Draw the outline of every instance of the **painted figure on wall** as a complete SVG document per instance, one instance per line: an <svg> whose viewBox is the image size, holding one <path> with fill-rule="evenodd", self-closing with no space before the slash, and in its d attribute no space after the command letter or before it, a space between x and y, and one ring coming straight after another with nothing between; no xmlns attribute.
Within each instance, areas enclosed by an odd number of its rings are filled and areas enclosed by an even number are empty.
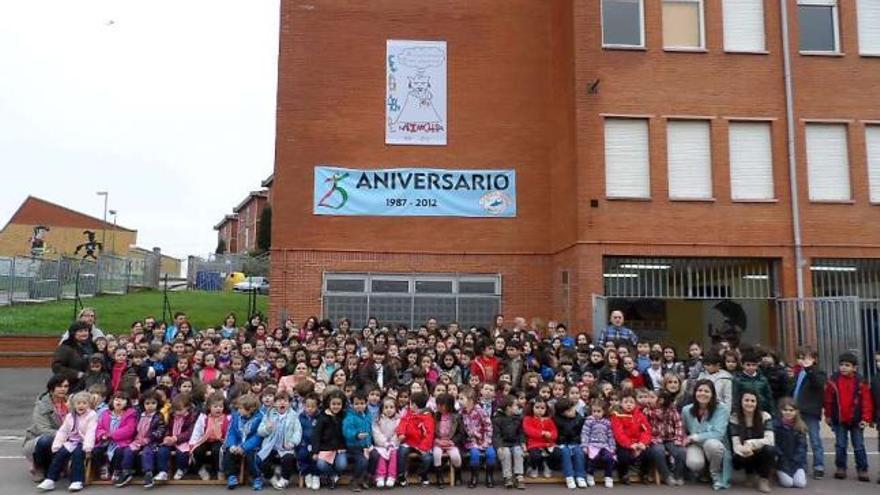
<svg viewBox="0 0 880 495"><path fill-rule="evenodd" d="M718 344L723 340L729 342L732 348L738 348L741 341L742 335L748 327L747 314L740 303L727 299L715 304L713 308L723 315L724 321L722 325L714 328L712 324L709 324L709 334L713 344Z"/></svg>
<svg viewBox="0 0 880 495"><path fill-rule="evenodd" d="M34 257L40 257L44 255L46 251L46 247L44 238L46 233L50 231L49 227L42 225L38 225L33 228L33 236L29 239L30 247L30 254Z"/></svg>
<svg viewBox="0 0 880 495"><path fill-rule="evenodd" d="M95 240L95 232L86 229L83 233L87 237L87 241L77 246L73 254L78 254L81 250L85 250L85 253L82 259L86 259L90 258L94 260L98 260L94 252L103 250L103 244Z"/></svg>

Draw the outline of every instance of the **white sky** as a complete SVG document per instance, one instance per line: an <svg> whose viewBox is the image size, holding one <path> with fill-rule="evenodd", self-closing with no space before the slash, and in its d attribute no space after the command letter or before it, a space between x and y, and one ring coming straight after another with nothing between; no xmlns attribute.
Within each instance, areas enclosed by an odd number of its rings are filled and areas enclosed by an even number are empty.
<svg viewBox="0 0 880 495"><path fill-rule="evenodd" d="M118 224L138 230L138 245L148 248L158 246L175 257L212 252L216 246L215 224L273 171L279 4L277 0L111 0L0 0L0 229L29 193L101 218L104 200L94 192L109 190L109 208L118 210Z"/></svg>

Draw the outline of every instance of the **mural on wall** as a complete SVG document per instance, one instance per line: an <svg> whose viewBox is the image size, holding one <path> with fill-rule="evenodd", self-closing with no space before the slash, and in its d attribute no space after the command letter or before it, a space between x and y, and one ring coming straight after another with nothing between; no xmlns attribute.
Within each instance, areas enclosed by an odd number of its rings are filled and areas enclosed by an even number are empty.
<svg viewBox="0 0 880 495"><path fill-rule="evenodd" d="M94 260L98 260L94 252L103 250L103 244L95 240L95 232L86 229L83 233L87 238L86 242L77 245L74 254L78 254L82 250L86 251L81 259L86 259L90 258Z"/></svg>
<svg viewBox="0 0 880 495"><path fill-rule="evenodd" d="M386 144L435 145L446 145L447 125L447 49L445 41L419 41L387 40L386 67L387 76L386 99Z"/></svg>
<svg viewBox="0 0 880 495"><path fill-rule="evenodd" d="M33 235L29 240L31 257L41 257L47 252L47 248L44 237L50 230L49 226L39 225L33 227Z"/></svg>
<svg viewBox="0 0 880 495"><path fill-rule="evenodd" d="M729 299L723 300L711 307L723 316L722 324L714 324L710 322L708 326L708 332L713 344L718 344L723 340L729 342L733 348L739 347L742 334L748 329L748 319L746 313L741 304Z"/></svg>

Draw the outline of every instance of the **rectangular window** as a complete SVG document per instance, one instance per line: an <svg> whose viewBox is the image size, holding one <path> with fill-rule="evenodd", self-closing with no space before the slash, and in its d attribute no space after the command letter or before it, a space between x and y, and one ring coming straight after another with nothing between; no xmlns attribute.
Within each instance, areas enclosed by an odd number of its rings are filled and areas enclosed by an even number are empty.
<svg viewBox="0 0 880 495"><path fill-rule="evenodd" d="M644 47L644 21L643 0L602 0L601 5L603 46Z"/></svg>
<svg viewBox="0 0 880 495"><path fill-rule="evenodd" d="M605 155L606 177L606 195L610 198L650 198L650 175L648 121L644 119L609 118L605 120Z"/></svg>
<svg viewBox="0 0 880 495"><path fill-rule="evenodd" d="M675 49L704 49L704 21L703 4L702 0L663 0L663 8L662 13L664 48Z"/></svg>
<svg viewBox="0 0 880 495"><path fill-rule="evenodd" d="M407 293L410 291L409 286L409 280L395 280L373 279L371 285L373 293Z"/></svg>
<svg viewBox="0 0 880 495"><path fill-rule="evenodd" d="M712 199L711 143L710 138L710 123L706 121L669 121L667 128L667 147L668 169L669 195L670 199L692 199L701 200Z"/></svg>
<svg viewBox="0 0 880 495"><path fill-rule="evenodd" d="M769 123L763 122L731 122L729 129L730 164L731 184L731 196L733 200L769 200L774 199L774 190L771 127Z"/></svg>
<svg viewBox="0 0 880 495"><path fill-rule="evenodd" d="M850 176L848 158L847 135L847 126L843 124L806 124L806 152L810 201L851 201Z"/></svg>
<svg viewBox="0 0 880 495"><path fill-rule="evenodd" d="M857 5L858 30L859 48L860 54L867 55L880 55L880 0L858 0Z"/></svg>
<svg viewBox="0 0 880 495"><path fill-rule="evenodd" d="M869 178L870 200L873 203L880 203L880 125L871 125L866 127L867 162Z"/></svg>
<svg viewBox="0 0 880 495"><path fill-rule="evenodd" d="M724 0L722 5L723 11L724 49L731 52L760 52L765 50L764 0Z"/></svg>
<svg viewBox="0 0 880 495"><path fill-rule="evenodd" d="M808 52L829 52L834 53L839 52L839 36L838 21L837 0L798 0L798 12L800 39L800 50Z"/></svg>

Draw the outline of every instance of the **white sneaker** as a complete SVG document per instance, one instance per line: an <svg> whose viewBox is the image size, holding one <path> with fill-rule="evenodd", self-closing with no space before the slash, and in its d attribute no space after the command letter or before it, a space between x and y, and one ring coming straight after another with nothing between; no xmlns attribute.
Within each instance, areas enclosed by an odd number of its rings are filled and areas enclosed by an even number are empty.
<svg viewBox="0 0 880 495"><path fill-rule="evenodd" d="M321 481L319 476L317 475L312 475L311 480L311 484L310 488L313 490L318 490L320 489Z"/></svg>
<svg viewBox="0 0 880 495"><path fill-rule="evenodd" d="M283 486L280 478L276 476L272 476L270 480L270 482L271 486L277 490L283 490Z"/></svg>
<svg viewBox="0 0 880 495"><path fill-rule="evenodd" d="M577 485L576 484L575 479L572 477L566 477L565 480L567 488L571 489L575 489Z"/></svg>
<svg viewBox="0 0 880 495"><path fill-rule="evenodd" d="M181 469L177 469L173 477L174 480L180 480L184 478L185 474L185 472Z"/></svg>
<svg viewBox="0 0 880 495"><path fill-rule="evenodd" d="M544 478L551 478L552 476L552 472L548 464L544 463L543 470L543 474Z"/></svg>
<svg viewBox="0 0 880 495"><path fill-rule="evenodd" d="M594 487L595 485L595 479L593 475L587 475L586 479L586 483L588 487Z"/></svg>
<svg viewBox="0 0 880 495"><path fill-rule="evenodd" d="M77 492L83 490L83 482L71 482L68 489L71 492Z"/></svg>
<svg viewBox="0 0 880 495"><path fill-rule="evenodd" d="M375 481L377 489L378 488L384 488L385 486L385 479L380 477L378 479L377 477Z"/></svg>
<svg viewBox="0 0 880 495"><path fill-rule="evenodd" d="M604 483L606 488L613 488L614 484L613 478L611 477L606 477Z"/></svg>
<svg viewBox="0 0 880 495"><path fill-rule="evenodd" d="M47 478L42 481L37 487L39 490L44 491L51 491L55 489L55 483L54 481Z"/></svg>
<svg viewBox="0 0 880 495"><path fill-rule="evenodd" d="M580 477L576 478L576 484L578 488L587 488L588 486L587 481L583 478Z"/></svg>
<svg viewBox="0 0 880 495"><path fill-rule="evenodd" d="M385 486L388 488L393 488L395 485L396 481L395 477L388 477L386 480Z"/></svg>
<svg viewBox="0 0 880 495"><path fill-rule="evenodd" d="M538 476L538 470L535 468L529 468L527 471L527 476L530 478L537 478Z"/></svg>
<svg viewBox="0 0 880 495"><path fill-rule="evenodd" d="M210 480L210 474L206 466L202 466L199 470L198 472L198 476L199 476L201 480L206 481Z"/></svg>

